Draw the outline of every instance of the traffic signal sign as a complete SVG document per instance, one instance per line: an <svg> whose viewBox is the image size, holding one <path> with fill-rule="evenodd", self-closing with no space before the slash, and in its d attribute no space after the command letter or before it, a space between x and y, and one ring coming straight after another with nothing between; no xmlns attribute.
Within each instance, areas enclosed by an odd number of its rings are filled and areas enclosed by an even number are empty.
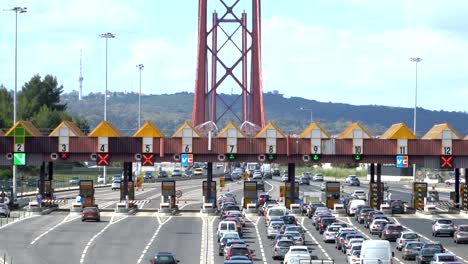
<svg viewBox="0 0 468 264"><path fill-rule="evenodd" d="M312 160L314 161L318 161L320 159L320 155L319 154L316 154L312 155Z"/></svg>
<svg viewBox="0 0 468 264"><path fill-rule="evenodd" d="M152 159L154 158L154 154L142 154L142 166L153 166L154 164L153 160Z"/></svg>
<svg viewBox="0 0 468 264"><path fill-rule="evenodd" d="M19 165L21 166L26 165L26 153L14 153L13 155L14 165Z"/></svg>
<svg viewBox="0 0 468 264"><path fill-rule="evenodd" d="M97 165L100 166L108 166L109 164L109 159L108 161L109 155L110 154L99 153L101 154L97 154Z"/></svg>
<svg viewBox="0 0 468 264"><path fill-rule="evenodd" d="M440 165L441 163L440 167L443 168L453 168L453 156L441 156L440 161Z"/></svg>
<svg viewBox="0 0 468 264"><path fill-rule="evenodd" d="M354 155L353 157L355 161L361 161L362 157L361 155Z"/></svg>
<svg viewBox="0 0 468 264"><path fill-rule="evenodd" d="M60 154L60 158L63 160L67 160L68 158L68 153L66 152L61 152Z"/></svg>
<svg viewBox="0 0 468 264"><path fill-rule="evenodd" d="M275 155L272 154L268 154L267 159L271 161L275 159Z"/></svg>
<svg viewBox="0 0 468 264"><path fill-rule="evenodd" d="M228 159L232 161L232 160L236 160L234 159L236 158L234 154L233 155L232 153L228 155Z"/></svg>

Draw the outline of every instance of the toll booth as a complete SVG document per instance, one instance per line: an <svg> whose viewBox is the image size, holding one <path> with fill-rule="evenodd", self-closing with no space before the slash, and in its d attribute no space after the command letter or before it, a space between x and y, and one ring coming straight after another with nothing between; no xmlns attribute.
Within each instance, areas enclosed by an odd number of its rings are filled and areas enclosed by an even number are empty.
<svg viewBox="0 0 468 264"><path fill-rule="evenodd" d="M368 196L368 202L370 207L375 209L379 208L378 201L378 190L377 183L373 182L375 183L370 183L370 186ZM381 183L381 190L382 196L384 193L384 189L385 191L384 185L385 184Z"/></svg>
<svg viewBox="0 0 468 264"><path fill-rule="evenodd" d="M175 208L176 206L176 185L175 181L171 180L173 181L162 181L161 184L161 189L162 191L161 195L162 199L161 203L168 203L170 206L170 208Z"/></svg>
<svg viewBox="0 0 468 264"><path fill-rule="evenodd" d="M127 186L128 193L127 191L128 196L128 200L132 200L131 201L135 200L135 193L134 182L132 181L128 181ZM120 195L121 199L119 200L126 200L124 189L124 181L121 181L120 186L120 191L121 191Z"/></svg>
<svg viewBox="0 0 468 264"><path fill-rule="evenodd" d="M52 185L52 181L50 180L44 180L44 193L43 200L53 200L54 198L54 189ZM44 206L49 206L53 205L53 203L47 202L43 202Z"/></svg>
<svg viewBox="0 0 468 264"><path fill-rule="evenodd" d="M323 194L322 201L324 201L326 206L330 209L334 209L334 204L338 204L340 199L340 190L341 186L340 182L334 181L332 182L326 182L326 186L325 191Z"/></svg>
<svg viewBox="0 0 468 264"><path fill-rule="evenodd" d="M247 209L247 205L252 203L257 204L258 195L257 190L257 182L255 181L245 181L244 184L244 194L243 205L242 205L244 209Z"/></svg>
<svg viewBox="0 0 468 264"><path fill-rule="evenodd" d="M425 202L425 198L427 197L428 191L428 186L426 182L414 182L413 185L413 191L412 204L414 209L419 210L424 210Z"/></svg>
<svg viewBox="0 0 468 264"><path fill-rule="evenodd" d="M294 197L293 196L291 200L291 192L290 183L285 183L285 188L284 186L285 194L285 207L289 209L291 204L296 204L299 198L299 182L295 182Z"/></svg>
<svg viewBox="0 0 468 264"><path fill-rule="evenodd" d="M83 205L83 209L85 207L91 207L95 205L94 194L94 187L93 180L80 180L80 184L79 185L80 187L79 192L80 190L80 195L84 201Z"/></svg>
<svg viewBox="0 0 468 264"><path fill-rule="evenodd" d="M211 184L211 197L214 197L210 200L212 201L209 201L208 196L208 181L203 181L203 183L202 187L203 191L204 203L212 203L215 208L216 206L216 200L217 194L216 189L216 181L212 181Z"/></svg>

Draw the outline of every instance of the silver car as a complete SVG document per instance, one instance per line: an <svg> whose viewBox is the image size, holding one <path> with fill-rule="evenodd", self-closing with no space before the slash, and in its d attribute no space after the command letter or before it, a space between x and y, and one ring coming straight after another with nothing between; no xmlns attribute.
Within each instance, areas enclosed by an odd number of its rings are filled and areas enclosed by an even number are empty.
<svg viewBox="0 0 468 264"><path fill-rule="evenodd" d="M455 226L452 220L450 219L436 219L438 220L434 220L432 224L432 236L436 236L436 237L440 234L448 234L452 237L455 232Z"/></svg>
<svg viewBox="0 0 468 264"><path fill-rule="evenodd" d="M287 239L281 239L277 241L273 249L273 254L272 256L273 260L280 259L284 259L284 257L289 250L290 247L295 245L293 240Z"/></svg>
<svg viewBox="0 0 468 264"><path fill-rule="evenodd" d="M267 229L267 237L272 239L276 237L276 235L280 234L280 230L284 222L280 221L271 221Z"/></svg>
<svg viewBox="0 0 468 264"><path fill-rule="evenodd" d="M331 225L327 227L327 228L323 234L323 241L326 243L332 241L330 242L335 242L336 236L336 235L338 231L341 227L342 226L335 225Z"/></svg>
<svg viewBox="0 0 468 264"><path fill-rule="evenodd" d="M296 231L286 231L288 232L284 232L284 234L288 234L292 235L294 239L295 245L303 245L305 244L305 240L302 236L300 232Z"/></svg>
<svg viewBox="0 0 468 264"><path fill-rule="evenodd" d="M400 251L404 248L407 242L418 242L419 240L419 236L417 233L410 231L404 231L404 233L403 231L398 239L397 237L396 244L396 249Z"/></svg>
<svg viewBox="0 0 468 264"><path fill-rule="evenodd" d="M468 242L468 225L459 225L456 229L455 233L454 234L454 242L457 243L464 243Z"/></svg>

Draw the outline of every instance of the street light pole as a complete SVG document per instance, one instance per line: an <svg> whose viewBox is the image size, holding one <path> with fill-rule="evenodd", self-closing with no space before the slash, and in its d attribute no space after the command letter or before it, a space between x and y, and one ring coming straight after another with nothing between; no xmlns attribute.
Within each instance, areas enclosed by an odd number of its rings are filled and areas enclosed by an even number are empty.
<svg viewBox="0 0 468 264"><path fill-rule="evenodd" d="M105 61L106 59L105 68L105 85L104 104L104 121L107 121L107 93L108 89L107 85L108 75L108 39L111 38L115 38L116 33L104 33L99 35L101 38L105 38L106 40L106 46ZM105 165L103 168L103 172L104 184L108 183L107 182L107 170Z"/></svg>
<svg viewBox="0 0 468 264"><path fill-rule="evenodd" d="M15 81L13 99L13 125L16 124L17 114L17 49L18 17L18 13L26 13L27 11L27 7L13 7L15 8L8 9L4 9L4 11L11 11L15 12L15 74L14 72L15 77ZM13 166L12 170L13 182L13 187L11 195L13 198L16 193L17 193L16 182L17 179L16 174L16 166Z"/></svg>
<svg viewBox="0 0 468 264"><path fill-rule="evenodd" d="M413 127L413 131L416 137L416 135L417 113L417 90L418 86L417 75L417 69L418 63L422 61L422 58L415 57L411 57L410 60L410 61L415 63L415 97L414 106ZM416 179L416 164L413 164L413 183Z"/></svg>
<svg viewBox="0 0 468 264"><path fill-rule="evenodd" d="M104 121L107 121L107 93L108 89L107 85L108 75L108 39L111 38L115 38L116 33L105 33L98 35L102 38L105 38L106 40L106 44L105 61L106 59L105 68L105 85L104 104Z"/></svg>
<svg viewBox="0 0 468 264"><path fill-rule="evenodd" d="M138 128L142 127L141 126L141 74L144 67L144 65L143 64L139 64L135 66L139 69L139 89L138 106Z"/></svg>

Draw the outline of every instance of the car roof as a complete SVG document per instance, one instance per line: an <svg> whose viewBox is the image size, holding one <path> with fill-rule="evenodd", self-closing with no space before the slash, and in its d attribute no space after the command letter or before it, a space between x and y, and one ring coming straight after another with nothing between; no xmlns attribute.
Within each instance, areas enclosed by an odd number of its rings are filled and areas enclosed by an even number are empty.
<svg viewBox="0 0 468 264"><path fill-rule="evenodd" d="M235 244L230 247L234 248L247 248L247 245L245 244Z"/></svg>
<svg viewBox="0 0 468 264"><path fill-rule="evenodd" d="M175 257L175 254L170 252L158 252L154 255L157 256L171 256Z"/></svg>

